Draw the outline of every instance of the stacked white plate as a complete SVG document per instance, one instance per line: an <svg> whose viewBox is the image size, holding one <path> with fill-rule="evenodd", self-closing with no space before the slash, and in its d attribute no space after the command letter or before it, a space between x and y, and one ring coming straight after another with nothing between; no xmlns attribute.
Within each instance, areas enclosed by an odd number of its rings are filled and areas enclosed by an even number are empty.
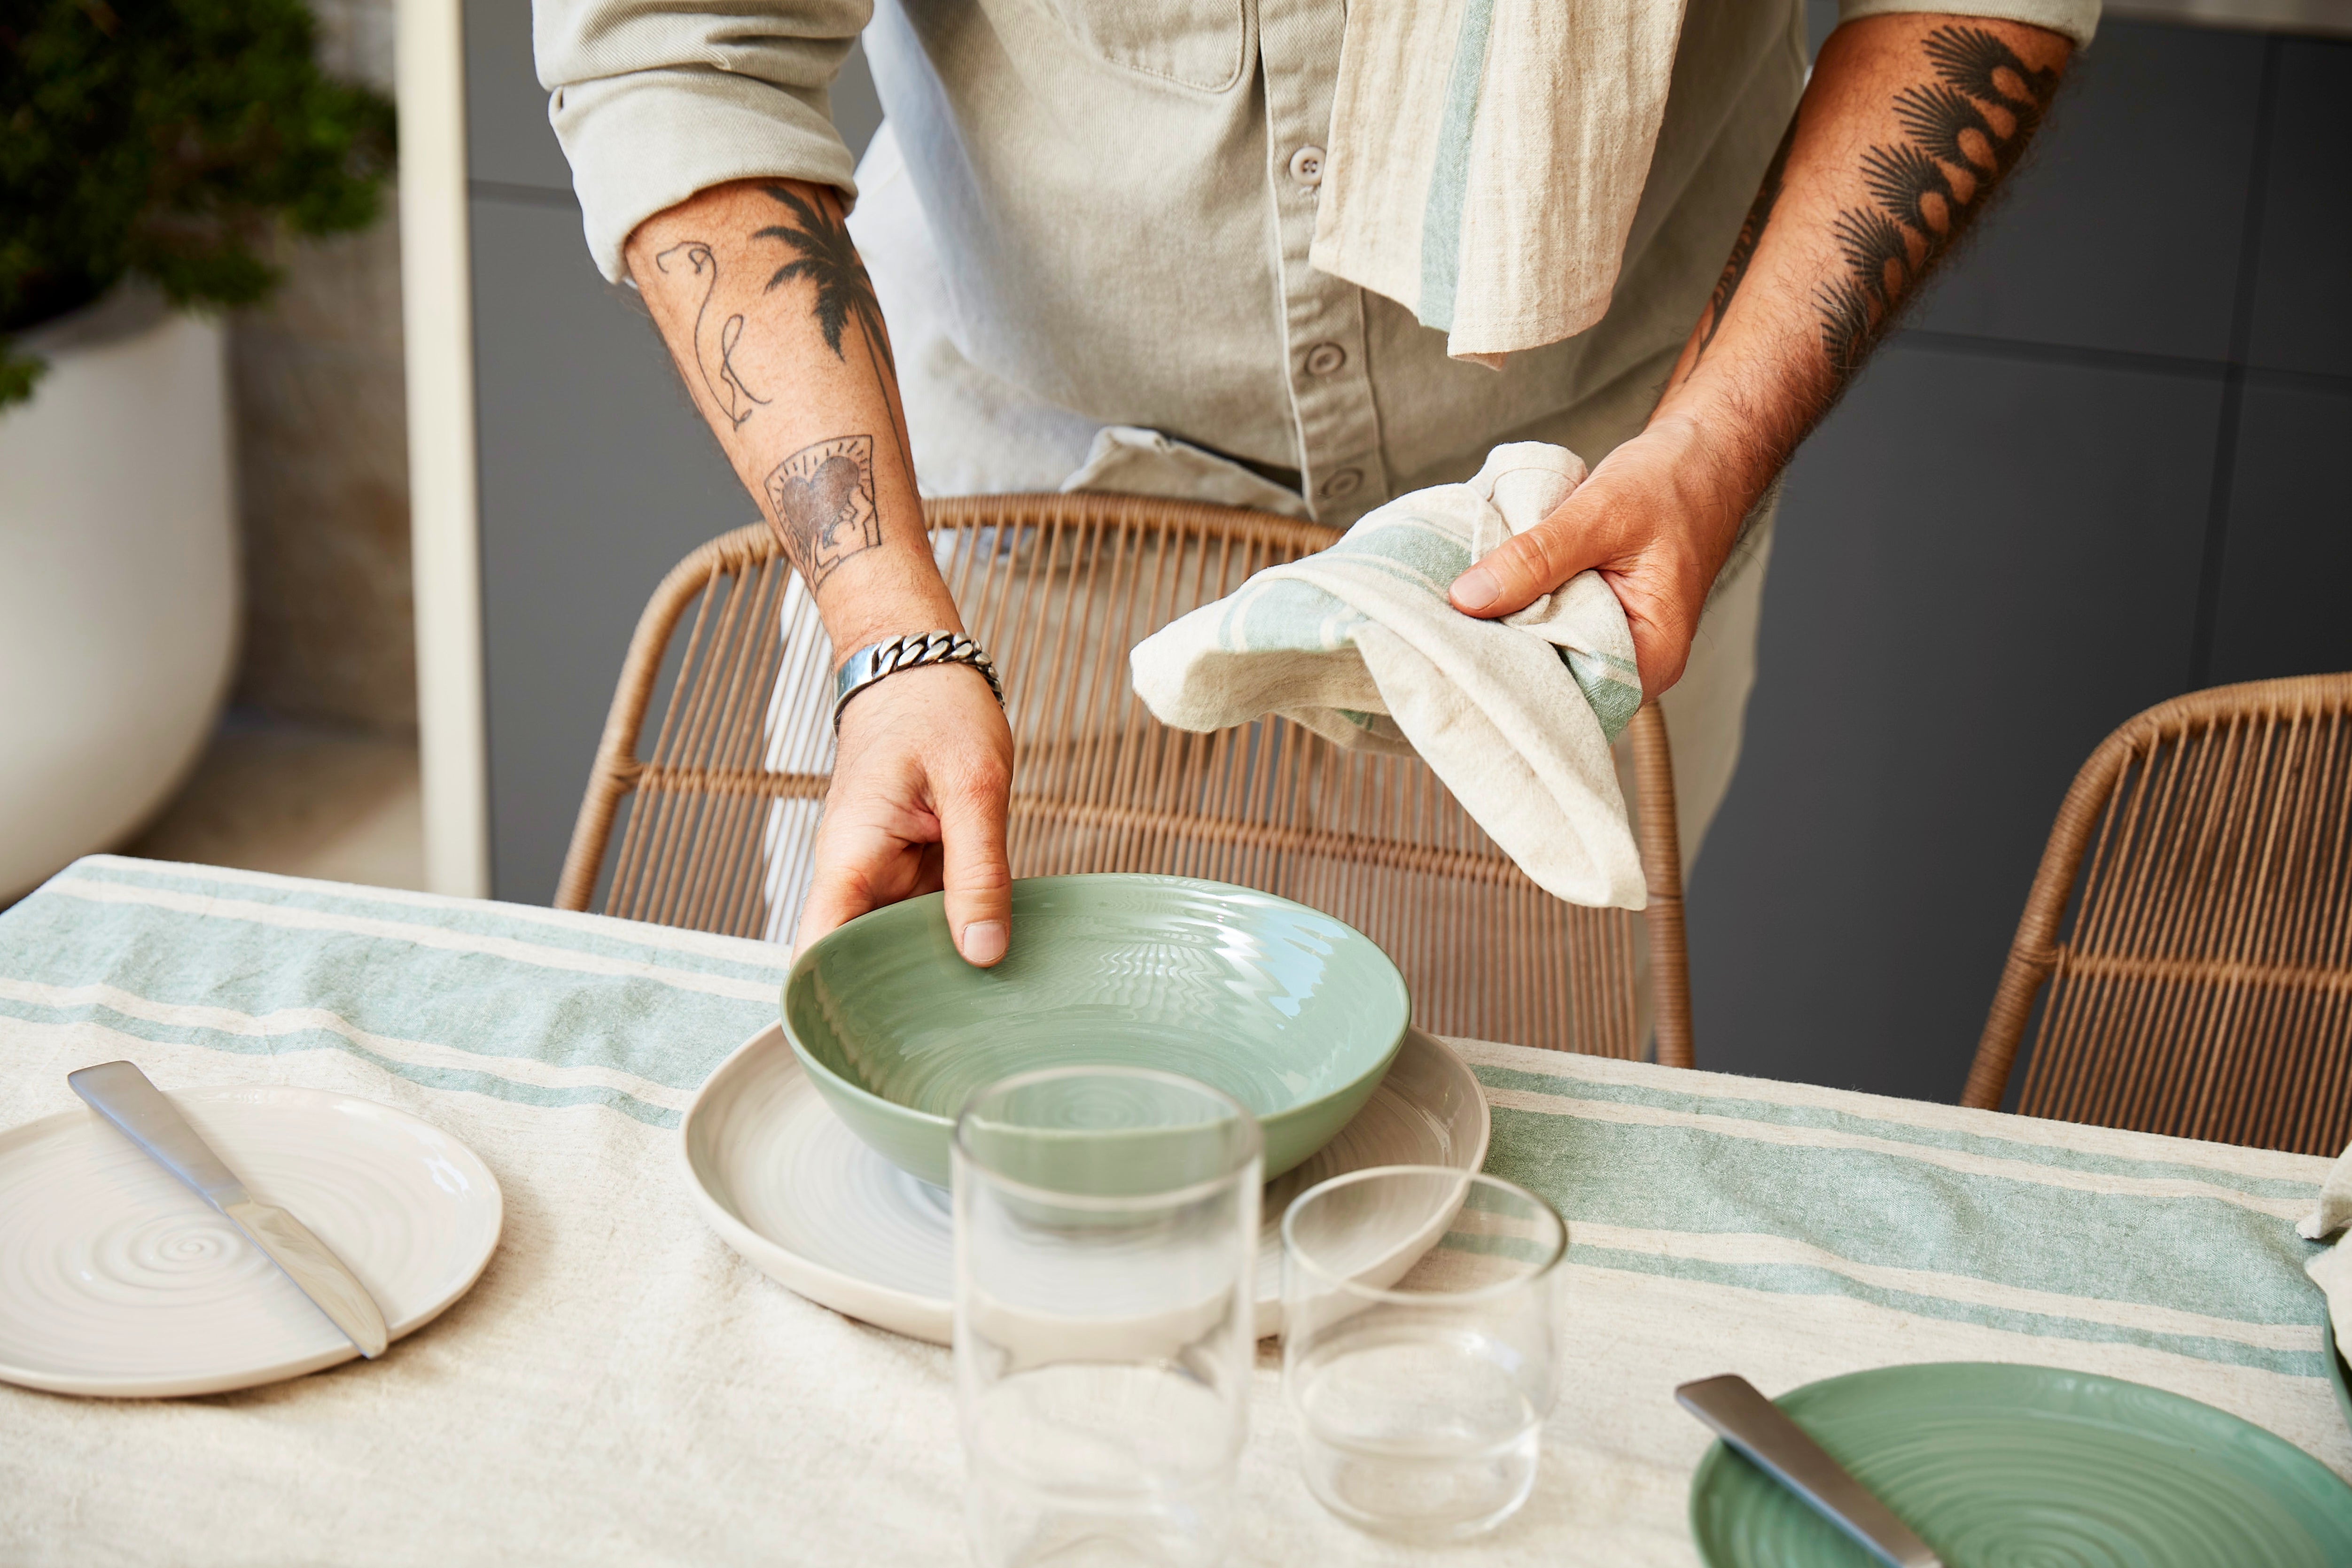
<svg viewBox="0 0 2352 1568"><path fill-rule="evenodd" d="M714 1071L686 1113L680 1134L686 1172L700 1212L719 1235L756 1267L808 1299L877 1326L934 1343L948 1343L951 1328L952 1231L948 1193L905 1174L859 1141L821 1100L777 1026L753 1036ZM1330 1176L1379 1165L1435 1165L1475 1172L1484 1164L1490 1134L1489 1111L1468 1066L1436 1039L1414 1029L1365 1108L1321 1152L1267 1186L1255 1324L1261 1336L1280 1331L1278 1220L1292 1196Z"/></svg>

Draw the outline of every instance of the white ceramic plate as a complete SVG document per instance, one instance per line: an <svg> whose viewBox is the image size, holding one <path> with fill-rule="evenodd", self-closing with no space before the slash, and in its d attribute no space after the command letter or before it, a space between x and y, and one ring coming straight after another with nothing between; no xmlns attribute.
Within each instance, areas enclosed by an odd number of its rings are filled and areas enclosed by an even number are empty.
<svg viewBox="0 0 2352 1568"><path fill-rule="evenodd" d="M0 1380L55 1392L124 1397L212 1394L292 1377L357 1357L357 1349L245 1235L93 1112L76 1109L0 1134ZM488 1167L459 1141L399 1110L352 1096L289 1087L241 1086L177 1092L169 1097L257 1197L291 1211L352 1269L381 1307L394 1340L424 1326L464 1293L485 1268L501 1231L502 1196Z"/></svg>
<svg viewBox="0 0 2352 1568"><path fill-rule="evenodd" d="M952 1235L948 1194L899 1171L860 1142L821 1100L776 1026L753 1036L710 1075L686 1113L680 1131L686 1174L699 1211L720 1237L761 1270L814 1301L891 1331L944 1345L951 1333ZM1266 1187L1258 1276L1257 1331L1261 1337L1280 1331L1278 1222L1291 1197L1329 1176L1375 1166L1417 1164L1479 1170L1491 1135L1489 1110L1467 1065L1434 1038L1412 1029L1375 1095L1330 1145Z"/></svg>

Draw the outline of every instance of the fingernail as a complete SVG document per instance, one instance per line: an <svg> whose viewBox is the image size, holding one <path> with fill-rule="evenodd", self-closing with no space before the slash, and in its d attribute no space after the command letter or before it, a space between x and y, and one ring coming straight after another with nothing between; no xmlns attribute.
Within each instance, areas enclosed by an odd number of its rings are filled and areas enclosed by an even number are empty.
<svg viewBox="0 0 2352 1568"><path fill-rule="evenodd" d="M1451 598L1457 606L1466 611L1484 610L1498 597L1499 586L1494 575L1483 566L1473 566L1457 579L1451 588Z"/></svg>
<svg viewBox="0 0 2352 1568"><path fill-rule="evenodd" d="M961 946L962 955L968 962L979 966L992 965L1004 956L1008 944L1008 928L1003 921L972 922L964 927Z"/></svg>

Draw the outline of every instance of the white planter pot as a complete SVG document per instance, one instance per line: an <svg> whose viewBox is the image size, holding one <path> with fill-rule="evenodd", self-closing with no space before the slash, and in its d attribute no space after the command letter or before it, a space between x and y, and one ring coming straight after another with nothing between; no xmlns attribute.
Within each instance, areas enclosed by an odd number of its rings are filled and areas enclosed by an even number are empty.
<svg viewBox="0 0 2352 1568"><path fill-rule="evenodd" d="M32 401L0 413L0 902L26 890L79 855L119 844L163 804L188 769L209 735L231 677L238 604L233 465L222 328L205 319L124 309L119 303L29 336L51 363Z"/></svg>

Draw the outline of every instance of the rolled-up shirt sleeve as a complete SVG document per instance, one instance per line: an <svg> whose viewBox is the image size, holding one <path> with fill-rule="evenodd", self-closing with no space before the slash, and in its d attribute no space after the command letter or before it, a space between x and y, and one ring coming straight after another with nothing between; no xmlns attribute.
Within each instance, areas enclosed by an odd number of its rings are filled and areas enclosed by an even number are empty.
<svg viewBox="0 0 2352 1568"><path fill-rule="evenodd" d="M540 82L551 94L550 119L572 168L590 251L607 279L623 280L623 247L638 223L708 187L741 178L782 177L833 185L854 197L854 160L831 121L830 87L872 10L868 0L534 0L534 47Z"/></svg>
<svg viewBox="0 0 2352 1568"><path fill-rule="evenodd" d="M2042 27L2070 38L2078 48L2088 45L2095 35L2101 12L2100 0L1840 0L1840 22L1888 14L1940 14L2002 20Z"/></svg>

